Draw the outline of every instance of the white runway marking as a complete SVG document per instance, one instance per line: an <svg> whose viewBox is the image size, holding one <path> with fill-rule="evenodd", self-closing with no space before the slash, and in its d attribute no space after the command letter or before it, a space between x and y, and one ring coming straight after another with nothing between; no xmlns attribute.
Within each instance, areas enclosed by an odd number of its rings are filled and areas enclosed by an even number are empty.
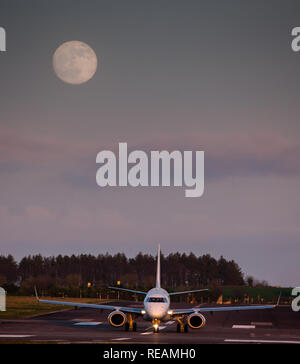
<svg viewBox="0 0 300 364"><path fill-rule="evenodd" d="M120 338L116 338L111 340L118 341L128 340L131 338L125 338L127 337L123 338L124 337Z"/></svg>
<svg viewBox="0 0 300 364"><path fill-rule="evenodd" d="M256 326L254 325L233 325L232 328L239 329L255 329Z"/></svg>
<svg viewBox="0 0 300 364"><path fill-rule="evenodd" d="M145 332L139 334L142 335L150 335L154 333L152 331L148 331L148 330L152 330L154 328L151 326L147 328ZM166 327L174 323L174 321L169 321L165 323L167 326L159 326L159 330L164 330Z"/></svg>
<svg viewBox="0 0 300 364"><path fill-rule="evenodd" d="M170 321L166 322L166 325L170 325L174 323L176 321Z"/></svg>
<svg viewBox="0 0 300 364"><path fill-rule="evenodd" d="M0 334L0 337L3 338L19 338L32 337L36 335L30 335L14 334Z"/></svg>
<svg viewBox="0 0 300 364"><path fill-rule="evenodd" d="M88 321L90 322L81 322L75 323L72 325L83 326L94 326L102 324L102 322L94 322Z"/></svg>
<svg viewBox="0 0 300 364"><path fill-rule="evenodd" d="M253 340L255 339L250 340L234 339L225 339L224 342L241 343L273 343L290 344L300 344L300 341L296 341L278 340Z"/></svg>

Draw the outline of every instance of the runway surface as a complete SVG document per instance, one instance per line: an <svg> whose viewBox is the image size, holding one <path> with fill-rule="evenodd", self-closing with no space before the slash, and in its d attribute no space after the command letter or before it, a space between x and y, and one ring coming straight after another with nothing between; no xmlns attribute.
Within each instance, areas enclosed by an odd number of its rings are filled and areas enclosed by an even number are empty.
<svg viewBox="0 0 300 364"><path fill-rule="evenodd" d="M289 306L281 306L273 310L229 312L219 312L212 315L206 314L206 326L198 330L190 329L188 333L176 333L176 322L171 320L160 325L160 331L157 335L153 333L151 323L143 321L140 317L137 321L137 332L127 332L122 328L112 328L107 321L108 311L100 311L93 309L74 309L43 315L28 319L4 319L0 321L0 343L9 342L46 342L69 343L134 343L163 344L190 344L213 343L291 343L300 344L300 313L293 312ZM136 306L140 303L119 302L114 305ZM180 307L190 307L181 303ZM178 304L172 307L177 308Z"/></svg>

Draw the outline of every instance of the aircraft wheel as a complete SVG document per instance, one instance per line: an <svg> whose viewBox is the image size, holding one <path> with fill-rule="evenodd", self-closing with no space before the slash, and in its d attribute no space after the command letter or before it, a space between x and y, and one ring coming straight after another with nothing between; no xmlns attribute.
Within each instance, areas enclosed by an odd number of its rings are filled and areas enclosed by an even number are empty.
<svg viewBox="0 0 300 364"><path fill-rule="evenodd" d="M188 324L185 324L184 327L184 332L187 333L188 331Z"/></svg>
<svg viewBox="0 0 300 364"><path fill-rule="evenodd" d="M136 332L137 330L137 326L135 322L133 324L133 331Z"/></svg>
<svg viewBox="0 0 300 364"><path fill-rule="evenodd" d="M129 323L125 323L125 331L129 331Z"/></svg>

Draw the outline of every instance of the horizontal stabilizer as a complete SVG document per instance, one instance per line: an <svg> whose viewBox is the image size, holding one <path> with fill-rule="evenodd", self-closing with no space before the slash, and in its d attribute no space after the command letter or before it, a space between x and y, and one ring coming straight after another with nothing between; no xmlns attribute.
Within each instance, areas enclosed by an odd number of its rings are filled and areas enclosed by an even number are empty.
<svg viewBox="0 0 300 364"><path fill-rule="evenodd" d="M185 291L177 292L173 292L169 293L170 297L172 295L177 295L186 294L199 292L208 291L208 289L200 289L198 290L193 290Z"/></svg>
<svg viewBox="0 0 300 364"><path fill-rule="evenodd" d="M114 290L123 291L137 294L146 295L148 294L146 292L134 290L122 288L117 287L113 287L109 286L108 288Z"/></svg>

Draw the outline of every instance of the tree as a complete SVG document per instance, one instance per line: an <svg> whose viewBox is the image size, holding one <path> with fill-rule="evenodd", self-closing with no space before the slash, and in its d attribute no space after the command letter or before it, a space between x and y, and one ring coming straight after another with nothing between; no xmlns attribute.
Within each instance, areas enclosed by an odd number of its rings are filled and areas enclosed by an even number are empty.
<svg viewBox="0 0 300 364"><path fill-rule="evenodd" d="M34 283L45 291L56 295L65 294L71 295L86 291L90 295L98 292L109 285L115 285L117 281L121 281L121 286L148 290L155 284L156 256L139 253L136 257L128 259L124 253L119 253L112 255L107 253L96 256L86 254L66 256L46 257L39 255L23 257L18 266L11 255L7 257L0 256L0 274L4 282L15 282L18 278L21 283L23 292L32 292ZM170 291L201 288L212 284L217 286L228 285L244 285L243 274L237 263L233 260L228 261L222 256L217 260L208 254L200 256L190 253L189 254L176 252L167 256L161 255L161 272L162 286ZM92 283L93 289L86 290L88 281ZM215 293L220 292L218 287Z"/></svg>
<svg viewBox="0 0 300 364"><path fill-rule="evenodd" d="M247 276L246 278L246 282L249 287L253 287L254 279L252 276Z"/></svg>
<svg viewBox="0 0 300 364"><path fill-rule="evenodd" d="M0 274L2 277L3 284L13 284L17 281L18 273L18 268L17 264L11 254L6 257L1 255L0 258Z"/></svg>

